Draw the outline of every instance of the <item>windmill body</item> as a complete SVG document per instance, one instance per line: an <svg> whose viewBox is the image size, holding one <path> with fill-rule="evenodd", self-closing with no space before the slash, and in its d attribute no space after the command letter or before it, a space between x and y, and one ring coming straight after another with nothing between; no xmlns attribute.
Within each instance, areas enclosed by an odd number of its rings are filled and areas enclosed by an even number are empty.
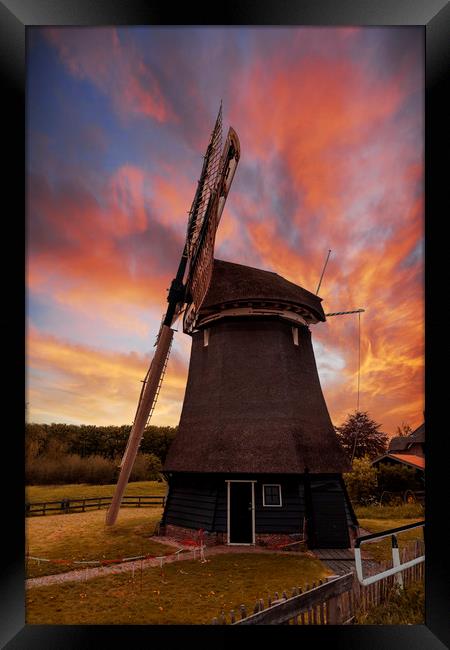
<svg viewBox="0 0 450 650"><path fill-rule="evenodd" d="M323 397L312 347L310 326L325 320L320 298L274 273L214 259L211 281L192 333L192 346L187 386L177 435L169 451L164 468L169 487L161 530L166 534L181 538L201 529L210 543L254 544L285 540L289 542L305 534L310 548L349 548L352 530L357 524L341 475L350 469L348 460L338 441Z"/></svg>

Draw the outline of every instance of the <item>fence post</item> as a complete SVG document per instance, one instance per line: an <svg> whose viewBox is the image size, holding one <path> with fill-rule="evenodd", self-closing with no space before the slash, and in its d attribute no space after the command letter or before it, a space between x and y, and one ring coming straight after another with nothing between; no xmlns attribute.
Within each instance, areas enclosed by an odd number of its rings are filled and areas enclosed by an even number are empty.
<svg viewBox="0 0 450 650"><path fill-rule="evenodd" d="M336 625L341 623L341 607L337 595L329 600L327 604L328 614L328 624Z"/></svg>
<svg viewBox="0 0 450 650"><path fill-rule="evenodd" d="M334 596L327 601L327 624L332 625L340 624L342 619L341 614L341 608L340 603L337 596ZM327 583L335 579L339 576L334 575L327 577Z"/></svg>

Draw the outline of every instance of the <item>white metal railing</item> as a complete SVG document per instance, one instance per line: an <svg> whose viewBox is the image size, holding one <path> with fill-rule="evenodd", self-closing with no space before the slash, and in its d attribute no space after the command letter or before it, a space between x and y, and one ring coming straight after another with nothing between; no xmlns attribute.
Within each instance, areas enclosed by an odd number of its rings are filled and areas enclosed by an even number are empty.
<svg viewBox="0 0 450 650"><path fill-rule="evenodd" d="M400 562L400 557L398 545L397 534L409 530L420 527L425 527L425 520L404 526L387 530L381 532L358 537L355 541L355 546L354 551L355 557L356 573L359 583L365 586L372 584L392 575L397 575L396 581L399 586L403 588L403 582L401 572L422 562L425 560L425 554L403 563ZM380 539L387 538L391 537L392 551L393 567L371 576L364 577L363 572L361 554L361 544Z"/></svg>

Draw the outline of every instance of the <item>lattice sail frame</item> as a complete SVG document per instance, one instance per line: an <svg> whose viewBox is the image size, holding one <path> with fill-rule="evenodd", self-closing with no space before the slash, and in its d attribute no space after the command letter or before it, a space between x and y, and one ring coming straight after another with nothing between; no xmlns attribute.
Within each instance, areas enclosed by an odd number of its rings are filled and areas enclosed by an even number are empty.
<svg viewBox="0 0 450 650"><path fill-rule="evenodd" d="M184 332L189 333L194 329L198 313L210 285L213 267L215 237L225 203L240 156L240 144L236 132L230 126L217 169L217 175L215 179L215 185L211 189L205 211L202 215L202 224L197 236L195 248L190 256L187 285L187 306L184 314L183 325Z"/></svg>
<svg viewBox="0 0 450 650"><path fill-rule="evenodd" d="M204 159L204 163L198 185L189 214L187 233L187 251L189 258L193 259L200 244L199 240L210 201L212 200L219 184L219 176L222 151L222 106L220 106L219 112L211 136Z"/></svg>

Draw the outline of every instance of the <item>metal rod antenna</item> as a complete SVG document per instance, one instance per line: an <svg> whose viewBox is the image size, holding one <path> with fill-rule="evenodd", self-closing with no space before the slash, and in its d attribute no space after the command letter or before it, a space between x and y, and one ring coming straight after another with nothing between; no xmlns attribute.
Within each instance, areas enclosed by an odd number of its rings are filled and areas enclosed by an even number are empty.
<svg viewBox="0 0 450 650"><path fill-rule="evenodd" d="M351 459L350 463L353 464L354 456L355 456L357 440L359 431L359 422L356 422L357 429L355 433L355 435L352 453Z"/></svg>
<svg viewBox="0 0 450 650"><path fill-rule="evenodd" d="M322 272L319 282L316 292L316 296L318 294L322 281L327 264L331 253L331 248L330 250L329 248L328 253Z"/></svg>
<svg viewBox="0 0 450 650"><path fill-rule="evenodd" d="M357 411L359 411L360 393L360 377L361 355L361 314L359 311L358 316L358 371L357 394Z"/></svg>

